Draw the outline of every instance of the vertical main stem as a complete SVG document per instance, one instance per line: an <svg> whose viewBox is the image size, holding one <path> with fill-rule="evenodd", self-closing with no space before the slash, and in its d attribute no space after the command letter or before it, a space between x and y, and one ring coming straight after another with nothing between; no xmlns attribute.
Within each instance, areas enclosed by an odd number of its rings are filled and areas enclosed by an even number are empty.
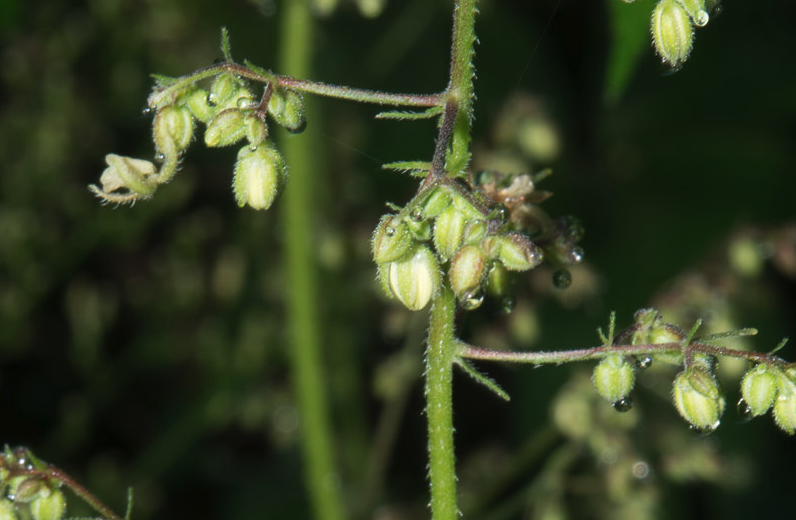
<svg viewBox="0 0 796 520"><path fill-rule="evenodd" d="M455 101L458 105L458 110L451 142L451 150L450 157L455 160L449 166L449 174L457 176L464 172L469 162L470 155L469 148L471 137L471 127L473 112L474 86L474 66L473 62L476 37L474 28L477 11L477 0L457 0L455 4L452 38L450 79L447 91L449 98Z"/></svg>
<svg viewBox="0 0 796 520"><path fill-rule="evenodd" d="M328 414L327 392L323 375L318 328L317 297L317 278L313 261L312 239L313 233L313 176L318 174L313 152L312 135L296 139L281 139L280 145L286 161L290 166L292 176L281 201L282 221L286 227L284 265L287 281L287 317L290 343L288 347L291 355L293 384L300 415L300 431L305 477L312 504L312 517L321 520L340 520L344 518L343 506L336 488L337 475L333 462L331 429ZM309 0L292 0L282 3L283 15L282 22L280 68L287 73L299 77L310 76L313 33Z"/></svg>
<svg viewBox="0 0 796 520"><path fill-rule="evenodd" d="M457 520L458 516L452 410L452 376L455 347L454 327L453 327L456 302L453 291L444 283L438 295L433 299L426 356L425 380L426 406L429 441L429 475L431 487L431 507L433 520Z"/></svg>

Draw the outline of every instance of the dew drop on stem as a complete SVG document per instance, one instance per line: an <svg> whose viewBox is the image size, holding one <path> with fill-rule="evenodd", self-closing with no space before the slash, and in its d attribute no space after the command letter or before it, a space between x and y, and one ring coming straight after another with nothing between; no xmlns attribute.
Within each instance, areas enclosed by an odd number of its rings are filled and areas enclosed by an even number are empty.
<svg viewBox="0 0 796 520"><path fill-rule="evenodd" d="M641 370L645 370L649 368L652 364L653 360L651 356L642 356L636 359L636 364L637 368Z"/></svg>

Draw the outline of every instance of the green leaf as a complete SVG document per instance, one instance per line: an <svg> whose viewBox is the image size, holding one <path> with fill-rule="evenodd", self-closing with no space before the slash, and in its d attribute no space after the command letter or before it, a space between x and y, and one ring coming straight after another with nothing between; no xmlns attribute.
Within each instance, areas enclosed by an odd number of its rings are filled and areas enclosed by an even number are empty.
<svg viewBox="0 0 796 520"><path fill-rule="evenodd" d="M628 85L639 58L643 52L650 52L649 33L651 10L648 2L638 2L628 3L617 0L608 0L608 5L612 36L612 41L610 47L604 89L604 99L608 104L616 103L621 97Z"/></svg>
<svg viewBox="0 0 796 520"><path fill-rule="evenodd" d="M414 176L423 177L431 170L431 162L413 161L399 161L397 162L387 163L382 165L382 169L388 169L408 173Z"/></svg>
<svg viewBox="0 0 796 520"><path fill-rule="evenodd" d="M229 38L229 33L226 27L221 27L221 49L224 57L227 62L233 62L231 54L231 50Z"/></svg>
<svg viewBox="0 0 796 520"><path fill-rule="evenodd" d="M461 357L456 357L455 362L460 367L470 376L475 380L486 387L497 395L497 396L506 401L510 401L510 397L508 393L499 386L495 381L479 372L469 363Z"/></svg>
<svg viewBox="0 0 796 520"><path fill-rule="evenodd" d="M432 118L437 116L443 112L443 107L439 106L436 106L420 112L412 111L387 111L379 113L374 117L377 119L406 120L419 120Z"/></svg>
<svg viewBox="0 0 796 520"><path fill-rule="evenodd" d="M273 73L263 68L258 66L247 59L244 62L245 67L265 78L268 78L270 82L274 76Z"/></svg>

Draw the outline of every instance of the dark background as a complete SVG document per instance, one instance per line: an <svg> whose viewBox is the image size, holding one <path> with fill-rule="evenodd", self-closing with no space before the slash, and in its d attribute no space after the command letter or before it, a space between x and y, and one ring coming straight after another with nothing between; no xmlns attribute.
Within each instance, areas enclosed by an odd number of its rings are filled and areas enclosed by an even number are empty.
<svg viewBox="0 0 796 520"><path fill-rule="evenodd" d="M308 518L285 350L281 242L286 232L274 211L238 210L229 187L235 151L191 147L175 180L132 208L101 205L85 187L99 178L106 152L151 158L150 119L142 114L153 73L179 76L216 60L220 25L229 27L234 57L275 69L279 32L279 2L158 0L0 1L0 394L3 398L0 441L29 447L40 457L61 467L122 512L127 485L137 489L136 518ZM682 319L703 315L716 326L756 326L762 332L747 345L766 352L794 331L795 275L777 257L793 255L796 131L795 5L790 1L726 2L720 15L697 31L693 54L682 70L670 75L644 39L633 61L634 47L625 32L646 35L652 2L488 1L480 3L475 143L478 150L505 148L496 133L506 101L524 95L554 127L562 150L553 161L523 157L529 168L554 167L543 187L556 193L544 206L551 215L576 214L584 223L587 266L574 271L574 286L562 293L551 288L549 271L536 273L517 284L518 309L508 318L489 305L462 318L462 334L469 339L520 348L575 348L596 344L595 330L616 309L620 327L630 324L633 310L656 303ZM484 366L514 396L506 405L461 376L456 383L456 423L464 509L472 505L470 518L548 518L563 507L572 518L663 518L745 518L792 510L794 444L767 416L744 424L735 412L740 372L724 374L728 408L721 429L706 438L691 433L666 401L674 368L651 374L628 424L613 425L615 412L588 392L588 367L543 368ZM368 499L378 507L363 516L383 519L426 517L425 438L418 364L424 324L379 296L367 243L387 200L401 205L410 198L417 181L379 170L383 161L426 159L434 148L432 122L373 122L374 108L321 99L308 115L308 133L317 133L325 171L318 173L317 246L324 342L342 490L352 505L360 501L372 436L385 401L379 389L394 384L410 388L384 486ZM384 90L433 93L446 87L451 3L434 0L390 1L379 19L364 20L350 3L316 24L315 80ZM563 406L560 392L580 381L598 417L585 438L549 419ZM609 479L621 461L647 462L652 474L617 490ZM742 273L728 260L736 244L752 244L759 269ZM407 375L393 375L403 352L411 352ZM555 466L553 453L571 457L563 467ZM792 345L780 354L796 360ZM494 494L478 495L496 481Z"/></svg>

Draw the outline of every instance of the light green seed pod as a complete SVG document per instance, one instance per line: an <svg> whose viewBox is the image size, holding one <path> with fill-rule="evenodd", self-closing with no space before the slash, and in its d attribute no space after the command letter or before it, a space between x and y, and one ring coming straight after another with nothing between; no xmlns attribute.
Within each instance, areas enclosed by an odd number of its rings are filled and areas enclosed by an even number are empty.
<svg viewBox="0 0 796 520"><path fill-rule="evenodd" d="M451 287L456 294L460 299L473 292L480 286L486 275L486 258L480 248L474 245L465 245L460 248L451 261L449 276Z"/></svg>
<svg viewBox="0 0 796 520"><path fill-rule="evenodd" d="M747 371L741 382L741 394L746 406L746 411L750 417L756 417L765 414L773 405L779 390L779 378L777 374L766 365L761 363Z"/></svg>
<svg viewBox="0 0 796 520"><path fill-rule="evenodd" d="M59 489L55 489L45 494L43 493L30 503L30 509L33 520L60 520L64 515L66 508L66 500L63 492Z"/></svg>
<svg viewBox="0 0 796 520"><path fill-rule="evenodd" d="M725 401L722 395L717 381L714 375L706 370L701 366L692 366L677 374L674 382L673 397L676 408L682 417L698 430L708 433L716 429L720 423L720 419L725 407Z"/></svg>
<svg viewBox="0 0 796 520"><path fill-rule="evenodd" d="M234 171L233 190L239 207L247 205L257 210L267 209L271 206L279 190L286 180L287 171L283 158L275 148L270 146L262 146L252 151L247 145L240 150Z"/></svg>
<svg viewBox="0 0 796 520"><path fill-rule="evenodd" d="M395 297L409 309L415 311L423 309L429 302L438 289L440 284L439 266L435 256L427 246L417 246L400 259L388 264L387 271L390 288Z"/></svg>
<svg viewBox="0 0 796 520"><path fill-rule="evenodd" d="M153 137L157 150L165 155L169 155L183 151L188 147L193 137L193 116L190 110L184 106L169 105L158 111L153 121Z"/></svg>
<svg viewBox="0 0 796 520"><path fill-rule="evenodd" d="M678 67L687 60L693 45L693 27L688 14L681 4L674 0L660 0L654 9L652 16L651 29L654 44L656 51L661 57L663 62L674 68Z"/></svg>
<svg viewBox="0 0 796 520"><path fill-rule="evenodd" d="M450 206L447 210L443 211L435 220L433 235L433 240L436 250L443 261L451 258L459 248L462 242L466 220L460 211L454 206Z"/></svg>
<svg viewBox="0 0 796 520"><path fill-rule="evenodd" d="M291 133L300 133L306 128L305 107L303 97L298 91L278 89L274 88L268 103L268 112L278 124L284 127Z"/></svg>
<svg viewBox="0 0 796 520"><path fill-rule="evenodd" d="M597 365L594 371L592 381L599 395L611 403L617 403L626 398L632 390L635 382L635 371L632 365L626 360L624 355L618 354L614 354L604 357Z"/></svg>
<svg viewBox="0 0 796 520"><path fill-rule="evenodd" d="M243 111L233 108L229 109L223 110L214 116L207 126L204 137L205 143L208 147L222 147L232 145L242 140L246 136L247 128Z"/></svg>
<svg viewBox="0 0 796 520"><path fill-rule="evenodd" d="M378 264L382 264L397 260L406 254L413 242L411 234L406 224L400 217L393 215L385 215L381 219L374 233L371 244L374 261Z"/></svg>

